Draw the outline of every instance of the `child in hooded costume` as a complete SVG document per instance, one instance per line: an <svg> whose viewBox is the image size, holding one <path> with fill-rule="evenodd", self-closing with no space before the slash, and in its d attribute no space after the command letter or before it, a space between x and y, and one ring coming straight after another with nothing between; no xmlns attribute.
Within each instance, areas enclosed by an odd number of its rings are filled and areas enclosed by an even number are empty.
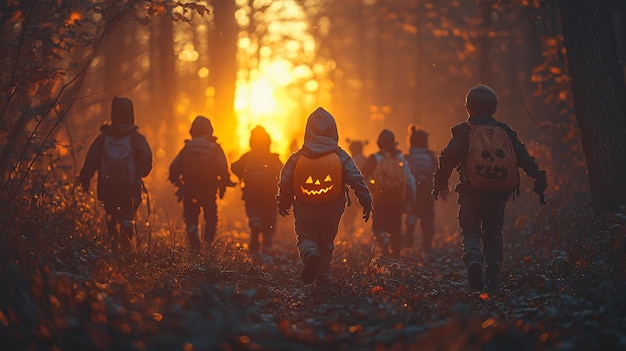
<svg viewBox="0 0 626 351"><path fill-rule="evenodd" d="M410 247L414 245L414 234L418 219L420 220L420 225L422 233L422 249L427 252L432 246L432 240L435 232L434 211L434 198L432 197L433 175L437 165L437 160L434 152L428 148L428 132L412 124L409 128L409 153L405 157L410 167L416 183L416 201L407 214L405 220L405 229L404 242L405 246Z"/></svg>
<svg viewBox="0 0 626 351"><path fill-rule="evenodd" d="M105 124L100 127L101 132L89 147L84 164L79 174L79 183L85 190L89 189L90 181L96 171L98 172L97 196L103 203L106 214L107 228L114 252L119 249L130 250L131 246L131 241L134 236L134 221L138 207L141 202L142 178L148 175L152 168L152 152L144 136L137 131L139 127L134 124L134 108L131 99L120 97L114 97L112 101L111 114L111 124ZM111 160L111 154L116 154L122 156L116 160Z"/></svg>
<svg viewBox="0 0 626 351"><path fill-rule="evenodd" d="M361 170L372 189L374 208L372 222L372 231L382 249L383 255L388 255L390 247L392 255L398 257L404 240L401 231L403 214L413 206L415 199L415 182L407 161L397 146L393 132L385 128L379 135L377 142L379 149L376 153L370 155L364 164ZM377 185L383 183L383 179L377 179L377 170L385 157L391 157L400 168L398 172L402 173L404 184L400 194L391 198L385 195L383 191L376 189Z"/></svg>
<svg viewBox="0 0 626 351"><path fill-rule="evenodd" d="M209 119L203 116L197 116L192 123L190 130L191 140L185 140L185 144L170 165L169 174L169 179L175 186L179 188L176 194L183 203L183 215L187 230L187 234L192 250L198 250L200 246L200 241L198 225L198 219L201 209L203 212L205 224L203 239L206 244L211 244L215 237L218 219L217 214L217 195L222 199L228 186L236 185L230 181L230 175L225 154L221 146L216 142L217 138L213 134L213 128Z"/></svg>
<svg viewBox="0 0 626 351"><path fill-rule="evenodd" d="M307 284L316 279L320 283L326 282L330 277L330 269L334 248L334 241L346 202L346 183L354 191L363 209L363 217L367 222L372 208L371 196L362 176L351 157L338 145L338 132L336 123L332 115L320 107L308 117L305 130L304 143L301 149L291 155L281 171L277 197L279 213L283 216L289 215L289 210L293 206L298 250L304 265L301 278Z"/></svg>
<svg viewBox="0 0 626 351"><path fill-rule="evenodd" d="M258 252L260 248L260 234L262 234L263 251L267 252L271 246L276 224L277 210L277 202L276 197L278 180L283 164L280 160L278 154L270 152L271 138L263 127L257 125L251 132L249 144L250 151L242 155L240 159L232 163L231 170L241 181L243 186L242 198L245 203L245 210L248 217L248 223L251 231L249 248L251 252Z"/></svg>
<svg viewBox="0 0 626 351"><path fill-rule="evenodd" d="M499 284L500 266L503 260L503 243L502 232L506 202L514 192L518 192L519 182L518 167L523 169L527 175L535 180L533 191L540 195L540 201L543 205L543 194L547 186L545 171L540 170L534 158L530 156L524 144L518 140L517 133L506 124L493 118L497 108L497 94L487 85L477 85L466 94L466 107L469 117L467 121L452 127L452 138L439 156L439 164L434 176L433 194L436 200L440 191L447 191L449 178L453 169L458 169L460 182L454 187L458 195L459 210L458 219L462 237L462 258L468 270L468 280L471 290L482 291L485 277L487 281L485 286L490 290L498 290ZM476 128L503 135L512 151L508 156L501 147L496 150L473 150L470 144L473 140L471 132ZM508 179L510 175L516 184L497 190L484 190L479 179ZM472 167L468 165L473 154L477 154L476 158L485 162ZM516 163L509 169L498 162L511 158Z"/></svg>

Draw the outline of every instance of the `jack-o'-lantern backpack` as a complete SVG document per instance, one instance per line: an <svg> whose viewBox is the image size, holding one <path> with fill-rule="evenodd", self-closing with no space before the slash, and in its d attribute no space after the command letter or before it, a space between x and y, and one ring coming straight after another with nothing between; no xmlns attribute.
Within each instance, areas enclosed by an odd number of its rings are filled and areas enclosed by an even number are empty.
<svg viewBox="0 0 626 351"><path fill-rule="evenodd" d="M305 203L314 204L327 204L336 201L340 196L344 194L344 188L343 171L341 161L335 152L331 152L315 158L308 157L302 154L298 159L294 170L293 181L293 189L296 199Z"/></svg>
<svg viewBox="0 0 626 351"><path fill-rule="evenodd" d="M470 186L475 189L501 191L512 190L518 188L520 184L520 177L517 162L517 157L510 137L506 130L500 127L491 125L478 125L468 122L466 123L471 129L468 136L468 151L465 163L465 172Z"/></svg>

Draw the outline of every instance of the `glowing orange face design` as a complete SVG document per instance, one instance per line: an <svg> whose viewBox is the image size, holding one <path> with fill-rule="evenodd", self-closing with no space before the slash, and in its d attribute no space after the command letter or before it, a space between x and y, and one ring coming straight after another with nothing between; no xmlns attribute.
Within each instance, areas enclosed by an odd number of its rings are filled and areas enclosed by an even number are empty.
<svg viewBox="0 0 626 351"><path fill-rule="evenodd" d="M323 181L318 180L320 179L313 180L312 176L310 176L306 179L305 184L312 188L308 189L301 185L300 188L303 194L310 196L315 196L328 193L334 186L330 174L327 174Z"/></svg>

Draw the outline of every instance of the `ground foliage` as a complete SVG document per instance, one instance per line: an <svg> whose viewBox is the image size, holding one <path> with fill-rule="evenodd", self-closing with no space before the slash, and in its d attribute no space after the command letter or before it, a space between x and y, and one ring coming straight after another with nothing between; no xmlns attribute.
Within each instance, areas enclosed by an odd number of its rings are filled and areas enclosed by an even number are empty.
<svg viewBox="0 0 626 351"><path fill-rule="evenodd" d="M90 217L88 201L66 204L67 212L39 213L38 220L8 220L12 210L3 214L5 223L23 224L5 227L3 262L0 273L0 336L6 349L229 350L534 350L623 349L626 345L626 307L624 235L626 231L625 213L596 216L586 209L586 200L572 200L569 206L541 208L537 217L520 216L507 227L503 289L498 293L469 291L457 241L438 237L435 248L429 255L417 249L405 249L400 259L380 258L367 230L337 240L332 283L323 286L305 285L299 281L300 263L291 240L276 244L272 254L252 256L247 252L245 230L224 227L214 246L195 257L173 240L144 240L134 254L112 254L98 235L98 221ZM53 214L57 222L42 221Z"/></svg>

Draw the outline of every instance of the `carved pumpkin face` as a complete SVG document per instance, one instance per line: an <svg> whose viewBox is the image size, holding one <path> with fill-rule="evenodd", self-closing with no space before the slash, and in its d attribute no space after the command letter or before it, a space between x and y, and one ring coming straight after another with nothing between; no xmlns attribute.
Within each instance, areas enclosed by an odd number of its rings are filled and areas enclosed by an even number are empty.
<svg viewBox="0 0 626 351"><path fill-rule="evenodd" d="M497 149L486 149L481 152L481 162L476 164L474 170L476 174L489 179L506 179L509 175L509 169L507 163L504 161L506 157L506 151L499 148Z"/></svg>
<svg viewBox="0 0 626 351"><path fill-rule="evenodd" d="M310 176L305 180L305 184L300 186L301 191L304 195L311 196L316 196L328 193L335 185L330 174L327 174L321 182L319 178L314 180L312 176Z"/></svg>
<svg viewBox="0 0 626 351"><path fill-rule="evenodd" d="M466 161L466 168L468 180L471 186L476 189L491 190L509 190L514 189L519 186L519 174L516 154L507 131L502 128L496 126L480 125L476 125L472 127L468 136L468 153Z"/></svg>
<svg viewBox="0 0 626 351"><path fill-rule="evenodd" d="M301 155L298 160L294 169L293 184L293 191L297 199L303 202L318 204L329 203L336 200L343 190L343 182L341 162L335 153L331 153L317 158L311 158Z"/></svg>

